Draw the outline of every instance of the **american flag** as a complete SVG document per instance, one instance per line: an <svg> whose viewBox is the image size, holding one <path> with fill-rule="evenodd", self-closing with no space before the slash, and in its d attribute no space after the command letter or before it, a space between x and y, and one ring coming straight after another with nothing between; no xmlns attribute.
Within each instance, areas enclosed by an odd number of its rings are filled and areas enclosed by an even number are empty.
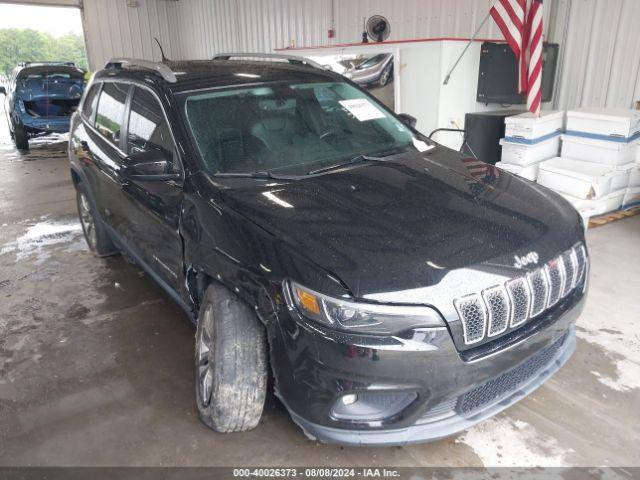
<svg viewBox="0 0 640 480"><path fill-rule="evenodd" d="M519 68L519 92L527 94L527 109L538 116L540 112L541 94L543 14L542 0L497 0L489 12L500 29L513 52L518 60Z"/></svg>

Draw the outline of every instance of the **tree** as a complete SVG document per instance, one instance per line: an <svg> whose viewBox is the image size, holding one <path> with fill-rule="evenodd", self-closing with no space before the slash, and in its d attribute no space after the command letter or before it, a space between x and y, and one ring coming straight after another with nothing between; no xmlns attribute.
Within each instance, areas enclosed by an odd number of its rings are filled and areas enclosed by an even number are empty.
<svg viewBox="0 0 640 480"><path fill-rule="evenodd" d="M31 29L0 29L0 74L8 75L19 62L32 61L71 61L81 68L87 68L87 62L83 36L71 33L58 37Z"/></svg>

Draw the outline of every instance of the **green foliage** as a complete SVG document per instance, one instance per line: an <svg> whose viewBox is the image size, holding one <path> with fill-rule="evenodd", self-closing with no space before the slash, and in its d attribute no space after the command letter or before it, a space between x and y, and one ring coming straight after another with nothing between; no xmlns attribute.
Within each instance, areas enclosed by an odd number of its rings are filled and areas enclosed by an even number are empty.
<svg viewBox="0 0 640 480"><path fill-rule="evenodd" d="M55 37L49 33L45 33L30 29L0 29L0 74L8 75L19 62L30 61L71 61L81 68L87 68L86 53L82 36L70 33L59 37Z"/></svg>

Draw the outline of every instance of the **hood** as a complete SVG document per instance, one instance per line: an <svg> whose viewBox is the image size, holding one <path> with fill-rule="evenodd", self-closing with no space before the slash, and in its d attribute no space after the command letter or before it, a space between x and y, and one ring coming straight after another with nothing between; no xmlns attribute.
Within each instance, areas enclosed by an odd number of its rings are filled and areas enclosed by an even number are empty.
<svg viewBox="0 0 640 480"><path fill-rule="evenodd" d="M438 147L427 154L409 153L393 157L383 163L363 163L296 181L275 181L258 186L225 189L223 195L226 204L292 246L312 261L342 280L354 297L387 302L434 304L428 300L434 286L448 294L474 291L479 286L472 283L495 281L487 277L511 277L535 265L520 261L516 257L535 258L539 266L582 238L583 233L578 214L563 198L547 189L443 147Z"/></svg>

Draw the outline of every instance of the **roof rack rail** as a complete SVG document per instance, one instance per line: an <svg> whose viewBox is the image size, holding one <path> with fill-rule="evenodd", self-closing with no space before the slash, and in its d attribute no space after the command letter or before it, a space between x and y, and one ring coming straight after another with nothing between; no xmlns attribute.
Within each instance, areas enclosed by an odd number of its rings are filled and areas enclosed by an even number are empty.
<svg viewBox="0 0 640 480"><path fill-rule="evenodd" d="M229 60L232 58L254 58L263 59L286 60L288 63L296 65L305 65L319 69L324 69L321 65L309 59L303 57L283 54L259 53L243 52L245 53L220 53L213 56L211 60Z"/></svg>
<svg viewBox="0 0 640 480"><path fill-rule="evenodd" d="M168 82L173 83L177 82L177 78L175 74L168 65L158 62L132 58L114 58L105 63L105 69L114 68L114 69L121 68L137 68L150 70L160 75L165 80Z"/></svg>

